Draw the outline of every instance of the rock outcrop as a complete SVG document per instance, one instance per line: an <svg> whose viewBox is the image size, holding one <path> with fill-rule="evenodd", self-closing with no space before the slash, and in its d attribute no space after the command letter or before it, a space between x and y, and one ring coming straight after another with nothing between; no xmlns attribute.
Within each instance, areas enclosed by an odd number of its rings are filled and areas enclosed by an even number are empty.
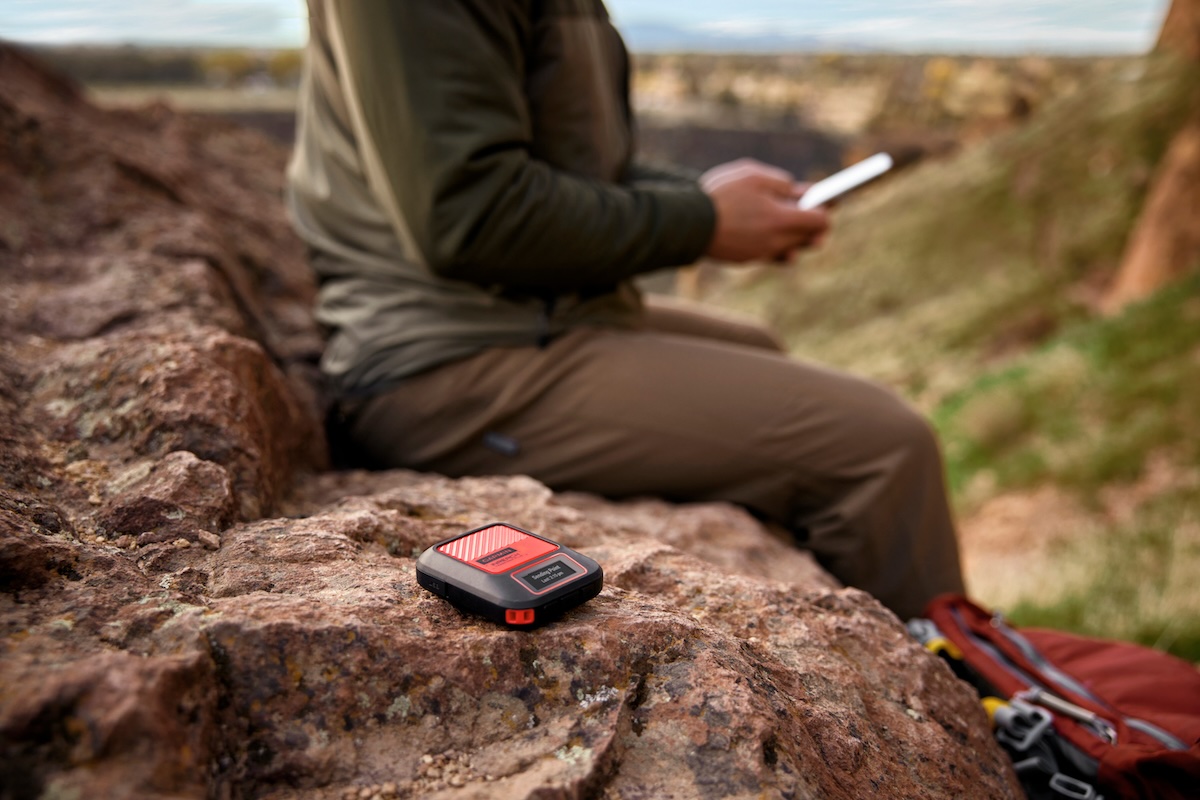
<svg viewBox="0 0 1200 800"><path fill-rule="evenodd" d="M1200 91L1193 91L1191 115L1173 136L1153 179L1137 222L1131 233L1117 274L1103 301L1104 311L1118 313L1131 303L1145 299L1164 286L1200 268ZM1173 0L1163 24L1156 47L1157 51L1200 65L1200 0Z"/></svg>
<svg viewBox="0 0 1200 800"><path fill-rule="evenodd" d="M308 311L315 291L302 248L289 232L279 199L285 151L253 132L155 107L136 112L100 112L74 89L7 46L0 49L0 650L0 797L476 797L481 798L1020 797L1019 788L972 692L906 636L897 619L863 592L839 588L808 556L778 540L739 509L720 505L674 506L653 500L616 504L585 496L556 495L529 478L450 480L411 472L328 471L315 362L321 336ZM608 578L604 593L557 623L532 632L508 631L463 615L415 585L414 555L439 538L496 518L546 532L602 561Z"/></svg>

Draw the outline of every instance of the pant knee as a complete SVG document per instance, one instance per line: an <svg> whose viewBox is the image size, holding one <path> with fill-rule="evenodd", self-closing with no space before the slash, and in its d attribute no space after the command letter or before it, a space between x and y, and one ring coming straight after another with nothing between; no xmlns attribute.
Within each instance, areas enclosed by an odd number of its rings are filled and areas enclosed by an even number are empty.
<svg viewBox="0 0 1200 800"><path fill-rule="evenodd" d="M897 408L889 422L890 436L896 450L908 456L907 460L940 462L940 449L936 432L929 421L921 414L901 401L896 401Z"/></svg>
<svg viewBox="0 0 1200 800"><path fill-rule="evenodd" d="M864 462L892 465L903 464L906 470L925 464L936 464L940 469L941 457L937 434L927 419L898 396L887 390L880 389L881 394L868 408L859 410L857 417L849 422L857 443L856 449Z"/></svg>

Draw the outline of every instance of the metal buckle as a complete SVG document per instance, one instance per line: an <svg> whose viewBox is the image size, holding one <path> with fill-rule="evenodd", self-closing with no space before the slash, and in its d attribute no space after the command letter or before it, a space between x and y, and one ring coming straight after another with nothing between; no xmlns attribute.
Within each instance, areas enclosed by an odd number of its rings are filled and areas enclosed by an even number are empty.
<svg viewBox="0 0 1200 800"><path fill-rule="evenodd" d="M906 624L907 630L911 637L915 639L923 645L936 638L941 638L942 634L940 630L931 620L924 618L912 618Z"/></svg>
<svg viewBox="0 0 1200 800"><path fill-rule="evenodd" d="M1058 767L1049 752L1041 752L1029 756L1019 761L1013 761L1013 767L1020 777L1034 772L1045 775L1053 775L1057 774Z"/></svg>
<svg viewBox="0 0 1200 800"><path fill-rule="evenodd" d="M1017 752L1025 752L1040 741L1052 724L1053 718L1047 710L1015 697L1005 706L1000 706L995 710L994 720L997 726L996 736L1001 743L1007 745Z"/></svg>
<svg viewBox="0 0 1200 800"><path fill-rule="evenodd" d="M1077 779L1061 773L1056 773L1051 777L1048 785L1050 790L1056 794L1071 800L1103 800L1102 796L1098 794L1094 786Z"/></svg>
<svg viewBox="0 0 1200 800"><path fill-rule="evenodd" d="M1032 687L1014 695L1014 703L1018 699L1039 705L1073 719L1088 727L1099 737L1110 744L1116 744L1117 736L1115 727L1105 719L1093 712L1037 687Z"/></svg>

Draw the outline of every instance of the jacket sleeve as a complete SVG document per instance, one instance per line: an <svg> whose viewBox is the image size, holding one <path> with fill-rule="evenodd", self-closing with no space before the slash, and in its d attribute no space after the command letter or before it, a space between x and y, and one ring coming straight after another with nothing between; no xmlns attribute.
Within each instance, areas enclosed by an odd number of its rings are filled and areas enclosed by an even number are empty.
<svg viewBox="0 0 1200 800"><path fill-rule="evenodd" d="M688 185L695 186L701 176L700 172L678 165L659 162L633 162L623 178L623 182L635 186L662 184L680 186Z"/></svg>
<svg viewBox="0 0 1200 800"><path fill-rule="evenodd" d="M716 220L711 202L693 182L651 182L608 183L564 172L530 156L532 122L523 91L525 42L531 33L524 2L507 0L330 0L325 8L336 20L342 45L339 65L359 107L369 146L376 149L389 205L429 268L444 277L531 290L569 291L611 285L634 274L693 262L706 249Z"/></svg>

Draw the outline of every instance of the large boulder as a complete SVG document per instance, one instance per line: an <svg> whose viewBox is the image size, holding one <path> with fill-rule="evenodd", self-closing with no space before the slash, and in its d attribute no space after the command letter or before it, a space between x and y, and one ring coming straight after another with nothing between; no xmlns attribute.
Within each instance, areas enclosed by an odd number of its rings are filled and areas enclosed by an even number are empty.
<svg viewBox="0 0 1200 800"><path fill-rule="evenodd" d="M251 131L154 107L137 112L102 112L14 48L0 47L0 648L0 797L679 797L1021 797L1020 790L973 692L908 637L895 617L865 593L840 587L813 562L734 507L557 495L528 478L450 480L411 472L328 471L316 361L321 336L308 311L316 288L279 202L285 151ZM599 559L607 572L604 592L557 623L530 632L505 630L460 613L414 584L414 557L433 541L494 519L544 532Z"/></svg>

